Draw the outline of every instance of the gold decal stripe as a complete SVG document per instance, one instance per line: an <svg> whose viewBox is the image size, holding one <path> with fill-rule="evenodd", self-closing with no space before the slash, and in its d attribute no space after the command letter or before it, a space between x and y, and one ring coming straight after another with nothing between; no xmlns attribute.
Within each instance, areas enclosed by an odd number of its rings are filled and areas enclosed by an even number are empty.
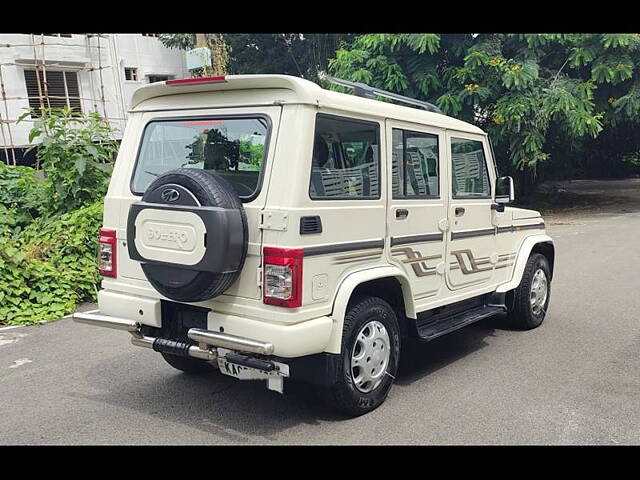
<svg viewBox="0 0 640 480"><path fill-rule="evenodd" d="M516 255L515 253L498 255L498 261L495 266L491 265L487 267L481 268L479 267L490 263L489 257L481 257L475 258L469 249L462 250L452 251L451 254L455 257L455 261L449 263L449 270L455 270L460 269L464 275L489 271L493 269L502 268L513 265L513 262L507 263L514 259ZM471 267L470 269L464 262L464 257L466 257Z"/></svg>

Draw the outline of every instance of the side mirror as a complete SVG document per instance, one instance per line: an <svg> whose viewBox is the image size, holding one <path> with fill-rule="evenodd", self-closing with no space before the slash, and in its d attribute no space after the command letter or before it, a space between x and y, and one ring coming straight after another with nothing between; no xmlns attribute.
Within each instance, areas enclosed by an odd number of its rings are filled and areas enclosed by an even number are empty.
<svg viewBox="0 0 640 480"><path fill-rule="evenodd" d="M507 204L515 200L515 196L514 183L512 177L508 176L498 178L496 185L495 194L495 199L496 203Z"/></svg>

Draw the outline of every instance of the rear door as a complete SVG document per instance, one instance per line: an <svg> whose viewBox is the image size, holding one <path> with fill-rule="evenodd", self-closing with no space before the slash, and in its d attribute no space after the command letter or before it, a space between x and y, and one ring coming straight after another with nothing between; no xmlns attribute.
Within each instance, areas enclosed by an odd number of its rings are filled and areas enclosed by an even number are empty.
<svg viewBox="0 0 640 480"><path fill-rule="evenodd" d="M389 260L404 270L411 283L414 299L417 303L440 294L443 286L445 243L441 228L447 216L445 184L441 168L441 160L444 156L445 136L443 130L388 119L386 123L387 145L387 167L390 171L388 212Z"/></svg>
<svg viewBox="0 0 640 480"><path fill-rule="evenodd" d="M238 280L225 292L224 296L236 296L259 299L261 295L257 280L257 273L262 261L262 232L259 228L260 211L264 208L281 113L281 107L250 107L183 112L148 112L143 114L143 125L137 151L137 159L131 174L126 196L128 200L121 203L121 217L126 218L131 204L140 200L147 186L159 175L175 168L196 168L212 170L229 181L242 201L247 216L248 230L248 252L242 272ZM130 259L126 249L120 249L119 273L124 277L141 280L147 280L139 263Z"/></svg>
<svg viewBox="0 0 640 480"><path fill-rule="evenodd" d="M492 222L492 184L494 180L493 171L487 163L488 153L487 142L485 136L455 132L447 132L447 147L450 158L451 176L451 199L448 210L448 215L450 236L447 251L447 282L450 289L462 292L479 288L488 285L492 282L495 266L499 258L495 250L495 227Z"/></svg>

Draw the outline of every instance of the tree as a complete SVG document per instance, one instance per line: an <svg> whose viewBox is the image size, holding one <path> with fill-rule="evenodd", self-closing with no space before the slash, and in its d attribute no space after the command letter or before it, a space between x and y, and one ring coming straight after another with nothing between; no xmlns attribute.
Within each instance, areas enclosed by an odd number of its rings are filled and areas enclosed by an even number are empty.
<svg viewBox="0 0 640 480"><path fill-rule="evenodd" d="M352 40L354 36L347 34L304 34L289 33L285 34L226 34L221 36L223 42L218 41L218 45L224 44L228 57L228 63L225 63L230 74L247 74L262 73L285 74L297 76L316 81L318 71L327 69L329 60L340 46ZM196 34L160 34L159 39L166 47L186 50L196 47ZM213 49L214 60L217 57Z"/></svg>
<svg viewBox="0 0 640 480"><path fill-rule="evenodd" d="M210 49L212 64L191 72L195 76L225 75L227 72L227 66L229 59L229 55L228 46L222 34L159 34L159 40L167 47L188 50L198 47L206 47Z"/></svg>
<svg viewBox="0 0 640 480"><path fill-rule="evenodd" d="M237 74L266 73L274 73L293 75L314 81L318 81L318 71L327 71L329 59L333 57L338 48L352 40L354 36L347 34L297 34L231 34L224 36L231 49L230 72Z"/></svg>
<svg viewBox="0 0 640 480"><path fill-rule="evenodd" d="M500 166L507 170L528 170L535 175L537 166L546 164L562 147L582 145L597 137L604 128L613 129L622 122L637 125L640 115L640 35L634 34L368 34L357 37L349 46L339 49L330 63L330 71L337 76L363 82L410 96L436 102L444 113L475 123L490 133L499 159L509 159Z"/></svg>

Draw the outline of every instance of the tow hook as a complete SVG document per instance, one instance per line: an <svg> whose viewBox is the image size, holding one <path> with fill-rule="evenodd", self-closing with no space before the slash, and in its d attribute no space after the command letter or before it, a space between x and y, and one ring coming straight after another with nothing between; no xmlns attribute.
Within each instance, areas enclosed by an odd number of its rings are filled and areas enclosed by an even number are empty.
<svg viewBox="0 0 640 480"><path fill-rule="evenodd" d="M269 361L256 358L245 355L238 353L228 353L225 357L228 362L268 372L275 370L277 370L277 366L273 363Z"/></svg>

